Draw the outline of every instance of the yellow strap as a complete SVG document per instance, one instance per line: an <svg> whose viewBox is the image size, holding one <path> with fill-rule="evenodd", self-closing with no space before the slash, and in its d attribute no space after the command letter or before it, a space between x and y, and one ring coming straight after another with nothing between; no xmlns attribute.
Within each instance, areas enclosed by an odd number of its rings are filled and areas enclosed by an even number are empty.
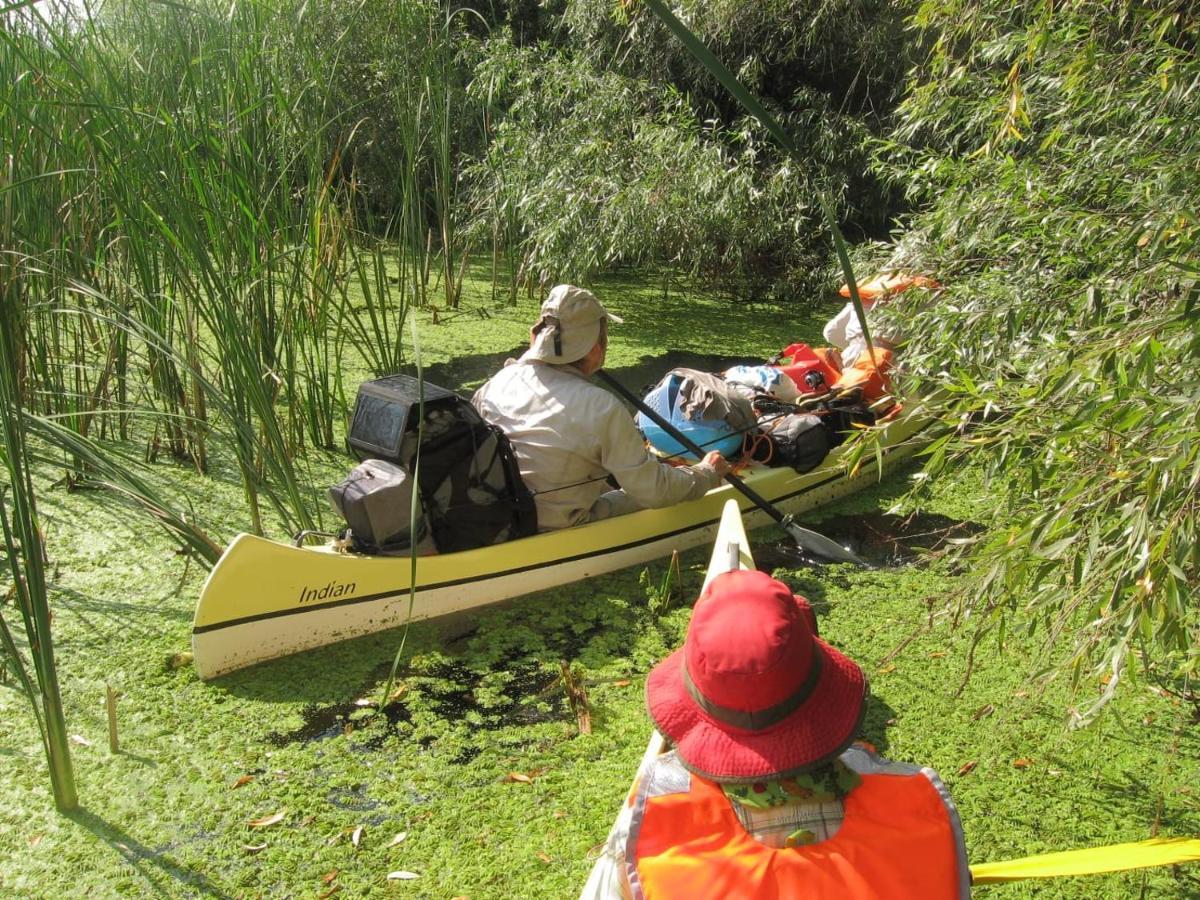
<svg viewBox="0 0 1200 900"><path fill-rule="evenodd" d="M973 883L980 884L1014 881L1031 878L1044 878L1086 875L1189 862L1200 860L1200 838L1157 838L1142 841L1045 854L1012 860L971 865L970 869Z"/></svg>

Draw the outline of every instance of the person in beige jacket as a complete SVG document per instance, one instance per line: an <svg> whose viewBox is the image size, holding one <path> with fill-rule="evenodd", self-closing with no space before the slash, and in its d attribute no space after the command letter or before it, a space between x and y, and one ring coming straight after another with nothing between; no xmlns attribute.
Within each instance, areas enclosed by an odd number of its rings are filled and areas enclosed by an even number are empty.
<svg viewBox="0 0 1200 900"><path fill-rule="evenodd" d="M590 377L605 365L609 322L620 323L591 292L571 285L557 285L550 292L531 331L530 348L519 359L511 360L476 392L471 402L484 419L504 430L513 447L524 483L534 495L540 531L559 529L646 508L662 507L699 497L719 483L730 466L718 452L710 453L696 465L676 467L664 464L649 452L628 411L614 395L591 382ZM609 482L610 476L620 487L614 490Z"/></svg>

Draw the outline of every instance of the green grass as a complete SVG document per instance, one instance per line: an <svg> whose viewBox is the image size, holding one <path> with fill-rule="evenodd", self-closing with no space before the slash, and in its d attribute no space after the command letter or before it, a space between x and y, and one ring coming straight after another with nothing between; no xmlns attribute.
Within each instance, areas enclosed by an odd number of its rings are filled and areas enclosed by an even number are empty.
<svg viewBox="0 0 1200 900"><path fill-rule="evenodd" d="M205 684L170 658L188 649L191 613L204 573L177 553L169 538L95 493L49 487L59 473L38 471L63 695L72 747L82 810L67 818L54 814L40 745L24 699L10 689L0 695L0 894L24 897L93 896L315 897L337 885L345 896L559 898L575 894L586 877L589 851L604 839L649 734L642 696L646 671L683 639L687 608L652 617L638 568L534 596L475 617L472 633L448 643L430 625L414 625L399 679L406 689L397 723L355 709L354 699L377 696L400 636L396 630L283 660ZM1095 726L1067 731L1067 710L1098 693L1098 685L1032 687L1030 674L1041 665L1038 641L1014 633L976 648L973 674L960 695L971 641L969 624L955 632L938 612L962 578L942 559L900 569L780 572L816 603L824 636L858 660L871 677L873 698L864 733L890 756L937 767L954 791L975 862L1165 834L1200 834L1200 745L1191 711L1139 684L1124 690ZM806 312L787 322L778 310L730 305L681 289L663 301L660 285L629 278L607 278L592 287L628 323L613 335L610 368L646 367L672 350L694 354L765 354L796 338L813 338L821 315ZM538 300L492 308L482 279L469 285L458 313L418 311L424 362L453 386L472 385L525 340ZM1196 868L980 889L979 896L1164 897L1200 895ZM244 524L244 502L233 459L218 459L208 480L179 466L175 487L229 533ZM981 519L990 494L970 470L933 485L921 508L958 520ZM553 680L564 657L583 666L593 707L593 734L579 736ZM903 474L831 511L862 513L902 503L910 480ZM335 454L310 452L305 459L317 492L350 464ZM119 690L120 754L109 754L103 700L106 682ZM696 594L708 551L696 550L682 559L685 596ZM252 830L249 821L287 811L279 824ZM418 872L416 880L388 883L388 871ZM769 529L753 537L763 549L780 534ZM651 583L661 582L666 560L651 565ZM351 390L358 373L341 373Z"/></svg>

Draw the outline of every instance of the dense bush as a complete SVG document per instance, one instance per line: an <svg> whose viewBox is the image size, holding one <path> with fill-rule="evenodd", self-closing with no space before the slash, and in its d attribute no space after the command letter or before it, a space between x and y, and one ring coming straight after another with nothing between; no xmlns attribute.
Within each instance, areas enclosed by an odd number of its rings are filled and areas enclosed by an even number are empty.
<svg viewBox="0 0 1200 900"><path fill-rule="evenodd" d="M670 5L696 36L705 42L756 96L779 111L783 118L797 114L801 125L814 95L822 96L830 114L857 116L872 124L882 121L899 98L911 57L909 40L902 27L908 5L867 0L762 0L752 3L735 0L690 0ZM702 115L731 124L744 114L716 79L675 40L663 25L637 3L621 4L628 15L613 15L613 5L600 0L571 0L563 15L576 47L613 67L686 92ZM803 142L803 126L795 134Z"/></svg>
<svg viewBox="0 0 1200 900"><path fill-rule="evenodd" d="M972 549L980 583L962 610L987 625L1044 628L1048 646L1071 645L1074 673L1098 678L1104 687L1082 716L1104 702L1122 678L1139 670L1184 681L1167 687L1185 692L1200 669L1200 622L1194 600L1200 563L1196 521L1200 466L1200 384L1196 381L1200 257L1195 199L1200 193L1198 25L1174 3L1124 4L1077 2L1052 6L941 2L923 4L914 20L930 40L931 51L916 71L891 142L880 147L880 171L929 209L915 220L924 240L921 262L945 278L951 289L919 311L900 308L912 336L909 364L944 383L953 398L952 416L971 416L977 425L939 446L933 471L981 453L1009 501L1001 513L1008 525Z"/></svg>
<svg viewBox="0 0 1200 900"><path fill-rule="evenodd" d="M854 235L885 232L899 197L869 174L867 148L895 100L906 62L899 7L860 2L743 4L724 2L684 4L694 27L764 98L794 136L804 162L787 161L758 124L743 113L713 78L687 55L653 17L632 3L627 18L608 3L576 0L563 8L563 29L553 46L515 48L503 34L486 43L475 73L475 96L495 109L494 130L486 159L472 170L475 231L505 234L539 275L563 277L625 261L668 263L710 275L738 277L743 295L805 291L827 249L814 202L815 185L831 182L841 201L844 220Z"/></svg>
<svg viewBox="0 0 1200 900"><path fill-rule="evenodd" d="M702 123L681 94L618 73L597 71L587 60L560 52L516 48L500 39L489 44L487 59L476 73L475 90L508 98L503 119L496 125L486 157L471 170L478 231L503 223L520 247L530 272L540 278L572 278L616 264L666 262L709 275L774 273L786 246L796 259L808 235L804 203L796 188L800 181L778 166L765 173L757 163L758 136L723 133L713 123Z"/></svg>

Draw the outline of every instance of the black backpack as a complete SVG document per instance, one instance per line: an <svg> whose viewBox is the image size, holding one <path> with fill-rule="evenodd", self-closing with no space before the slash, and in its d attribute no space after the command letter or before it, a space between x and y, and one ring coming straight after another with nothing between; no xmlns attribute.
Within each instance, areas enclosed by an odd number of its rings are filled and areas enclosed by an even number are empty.
<svg viewBox="0 0 1200 900"><path fill-rule="evenodd" d="M772 449L770 466L788 466L800 473L810 471L822 462L833 446L833 436L822 417L813 414L795 413L789 415L770 417L760 421L760 428L770 442Z"/></svg>
<svg viewBox="0 0 1200 900"><path fill-rule="evenodd" d="M755 409L759 416L759 428L769 441L770 451L765 457L769 466L789 466L801 473L809 471L819 465L830 451L843 443L855 427L873 425L876 419L869 409L855 399L825 399L802 406L780 402L768 397L762 396L755 399Z"/></svg>
<svg viewBox="0 0 1200 900"><path fill-rule="evenodd" d="M495 544L537 533L537 519L533 497L521 478L515 454L507 437L498 427L484 421L466 400L460 398L457 404L427 409L419 456L415 470L425 514L439 552L450 552Z"/></svg>
<svg viewBox="0 0 1200 900"><path fill-rule="evenodd" d="M533 497L523 482L511 444L500 429L484 421L466 399L446 389L403 375L393 375L361 385L347 442L352 453L360 459L375 458L395 463L416 479L424 520L438 552L451 552L495 544L537 533L537 518ZM358 546L371 543L358 534ZM423 421L417 416L423 404Z"/></svg>

